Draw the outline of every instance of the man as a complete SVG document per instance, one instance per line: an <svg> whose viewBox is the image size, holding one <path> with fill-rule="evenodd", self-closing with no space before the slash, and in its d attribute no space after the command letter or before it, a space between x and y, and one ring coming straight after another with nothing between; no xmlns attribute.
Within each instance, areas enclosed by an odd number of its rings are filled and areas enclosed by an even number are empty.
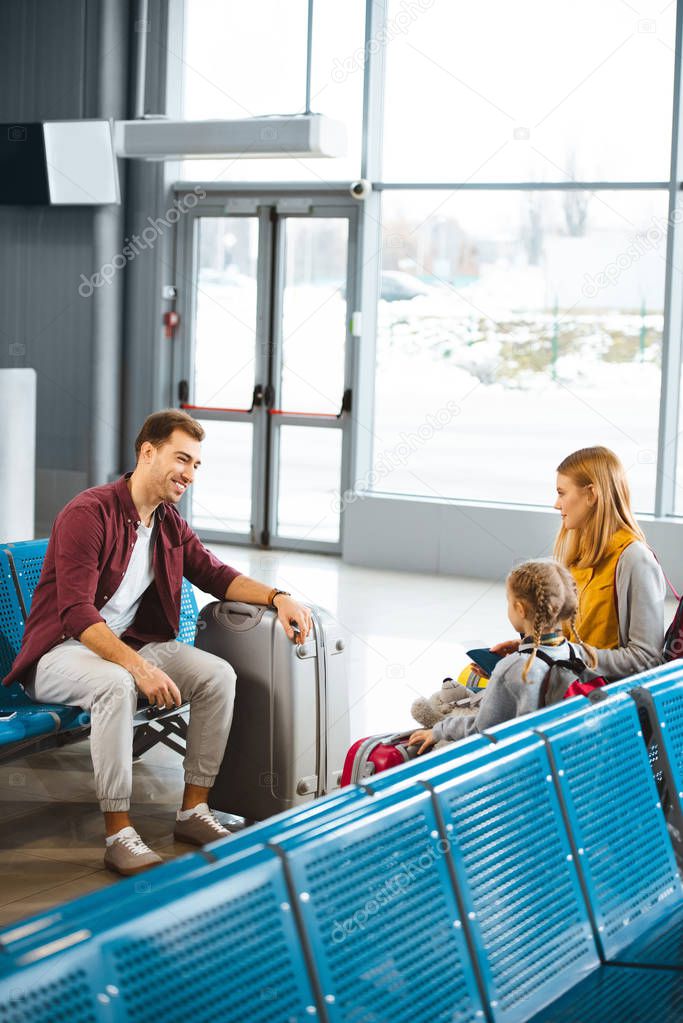
<svg viewBox="0 0 683 1023"><path fill-rule="evenodd" d="M55 520L20 650L5 683L22 680L29 695L37 701L78 705L91 712L91 748L97 797L104 815L106 837L105 866L127 876L162 862L133 829L129 815L132 781L133 718L140 694L159 709L191 703L185 762L185 790L173 833L178 840L201 845L229 834L209 809L207 799L223 757L232 719L236 675L231 666L212 654L177 642L182 576L213 597L274 606L287 635L304 642L311 628L310 612L286 593L250 579L221 562L205 548L175 507L193 480L199 465L204 428L184 411L170 409L148 416L136 440L136 469L113 483L88 489L69 502Z"/></svg>

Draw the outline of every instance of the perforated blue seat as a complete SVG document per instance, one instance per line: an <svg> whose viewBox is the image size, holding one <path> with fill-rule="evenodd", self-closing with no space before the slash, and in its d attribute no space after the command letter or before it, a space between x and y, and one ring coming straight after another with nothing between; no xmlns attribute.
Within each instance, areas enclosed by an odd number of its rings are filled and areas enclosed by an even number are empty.
<svg viewBox="0 0 683 1023"><path fill-rule="evenodd" d="M671 926L671 913L683 906L683 890L642 734L635 704L625 693L564 721L543 728L551 758L599 947L605 960L637 965L676 966L679 961L662 956L658 936L665 921ZM641 939L635 952L629 947L637 939Z"/></svg>
<svg viewBox="0 0 683 1023"><path fill-rule="evenodd" d="M352 1020L404 1020L419 1015L415 1002L424 999L423 1015L433 1023L482 1020L483 1011L433 807L427 791L417 786L371 799L366 811L337 822L332 820L318 828L283 838L278 844L301 918L310 960L314 963L330 1023Z"/></svg>
<svg viewBox="0 0 683 1023"><path fill-rule="evenodd" d="M0 980L0 1019L5 1023L53 1023L57 1019L84 1021L122 1019L144 1023L191 1020L195 1023L214 1023L219 1020L242 1019L255 1023L279 1023L286 1020L305 1021L317 1013L280 860L271 850L258 846L248 854L205 866L161 889L153 882L161 867L137 881L138 903L119 908L112 898L109 911L87 926L17 956L18 968ZM74 978L73 959L80 968L78 997L72 996L73 1007L59 995ZM51 979L51 1015L33 1014L37 1001L44 998L47 977ZM76 944L70 953L60 951L72 941ZM5 1005L15 1014L2 1015Z"/></svg>
<svg viewBox="0 0 683 1023"><path fill-rule="evenodd" d="M21 644L24 626L24 618L17 594L9 560L4 550L0 549L0 677L4 677L9 672ZM29 704L29 700L21 686L15 684L9 687L0 687L0 706L4 709Z"/></svg>
<svg viewBox="0 0 683 1023"><path fill-rule="evenodd" d="M6 545L18 589L24 616L28 616L30 610L33 594L39 580L48 543L47 538L38 540L18 542ZM194 644L198 611L196 599L191 584L184 578L182 584L179 629L176 639L190 645Z"/></svg>
<svg viewBox="0 0 683 1023"><path fill-rule="evenodd" d="M631 692L635 688L657 682L670 682L679 680L683 681L683 660L675 660L630 676L626 679L609 683L605 688L605 692L608 696Z"/></svg>
<svg viewBox="0 0 683 1023"><path fill-rule="evenodd" d="M37 949L38 959L28 958L19 969L12 961L0 968L0 1022L11 1023L91 1023L112 1019L110 1006L108 1011L98 997L104 996L107 1003L111 1000L104 990L108 980L95 946L84 944L87 931L69 936L73 946L62 947L58 955L41 955Z"/></svg>
<svg viewBox="0 0 683 1023"><path fill-rule="evenodd" d="M669 667L676 670L665 679L649 681L629 691L636 704L650 762L679 870L683 876L683 682L681 676L681 662L673 662ZM680 950L674 928L671 932L666 955L668 961L680 961Z"/></svg>
<svg viewBox="0 0 683 1023"><path fill-rule="evenodd" d="M270 850L259 846L251 852L207 867L202 876L176 884L172 903L160 899L158 909L152 909L119 926L103 938L102 955L112 982L120 993L121 1008L126 1019L154 1023L160 1020L211 1023L220 1019L238 1018L259 1023L276 1023L287 1020L303 1021L317 1015L315 1002L279 858ZM153 995L149 988L153 977Z"/></svg>
<svg viewBox="0 0 683 1023"><path fill-rule="evenodd" d="M523 715L487 729L484 734L493 741L498 742L536 729L550 722L566 718L574 713L590 706L588 699L583 696L577 696L526 715Z"/></svg>
<svg viewBox="0 0 683 1023"><path fill-rule="evenodd" d="M30 611L33 595L39 580L48 543L47 539L9 543L0 553L0 572L3 577L0 583L0 662L6 674L18 651L23 633L24 621ZM18 742L54 732L85 728L89 725L90 714L78 707L37 703L31 700L19 683L0 691L0 709L17 710L12 718L0 722L0 745L14 745ZM135 718L135 726L141 729L136 738L136 755L160 741L178 750L177 737L183 738L183 721L176 728L173 723L180 720L176 709L163 714L154 714L154 720L161 723L158 728L151 725L147 706L143 700ZM197 603L191 584L184 578L182 585L178 640L193 646L198 615Z"/></svg>
<svg viewBox="0 0 683 1023"><path fill-rule="evenodd" d="M130 1021L192 1020L196 1023L211 1023L219 1019L239 1018L262 1023L291 1019L305 1021L317 1012L279 857L270 850L258 844L249 851L214 864L155 895L153 887L144 907L128 920L118 919L102 936L102 956L112 982L120 993L120 1009ZM154 995L150 998L150 980L154 977Z"/></svg>
<svg viewBox="0 0 683 1023"><path fill-rule="evenodd" d="M33 593L39 580L48 544L48 539L37 539L6 544L5 547L10 556L10 560L25 618L30 610Z"/></svg>
<svg viewBox="0 0 683 1023"><path fill-rule="evenodd" d="M8 687L0 686L0 747L8 747L61 730L85 727L89 721L89 716L84 714L80 708L56 704L40 704L31 700L18 682ZM0 548L0 678L7 674L20 647L24 626L24 616L15 585L11 562L5 551Z"/></svg>
<svg viewBox="0 0 683 1023"><path fill-rule="evenodd" d="M683 1017L683 975L672 971L643 969L635 967L604 966L590 974L554 1003L531 1018L527 1023L655 1023L678 1023Z"/></svg>
<svg viewBox="0 0 683 1023"><path fill-rule="evenodd" d="M498 744L478 756L469 771L454 767L427 781L434 794L449 843L457 886L474 947L474 963L480 974L496 1023L520 1023L557 998L600 963L553 781L547 752L542 739L528 733Z"/></svg>
<svg viewBox="0 0 683 1023"><path fill-rule="evenodd" d="M177 636L178 641L185 643L190 646L194 646L198 616L198 607L192 586L187 579L183 578L182 583L179 628Z"/></svg>

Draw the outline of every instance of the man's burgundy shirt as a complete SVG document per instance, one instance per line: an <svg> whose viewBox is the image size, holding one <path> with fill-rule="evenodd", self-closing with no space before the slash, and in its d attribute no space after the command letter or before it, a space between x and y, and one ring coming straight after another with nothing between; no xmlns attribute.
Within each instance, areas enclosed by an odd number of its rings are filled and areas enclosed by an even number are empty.
<svg viewBox="0 0 683 1023"><path fill-rule="evenodd" d="M68 637L78 638L89 626L104 621L99 612L118 588L126 571L136 540L140 520L127 484L130 472L115 482L86 490L71 500L58 515L52 529L41 574L33 596L20 650L3 684L7 685L23 678L44 654ZM194 585L218 599L223 599L229 585L240 573L221 562L206 549L194 532L171 503L161 503L156 510L157 529L153 553L154 580L144 593L134 620L121 639L136 650L148 642L173 640L178 632L183 575Z"/></svg>

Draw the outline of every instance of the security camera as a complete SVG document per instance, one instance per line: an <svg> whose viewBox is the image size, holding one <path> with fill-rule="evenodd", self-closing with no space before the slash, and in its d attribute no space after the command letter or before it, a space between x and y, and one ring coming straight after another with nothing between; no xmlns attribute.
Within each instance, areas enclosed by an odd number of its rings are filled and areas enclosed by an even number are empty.
<svg viewBox="0 0 683 1023"><path fill-rule="evenodd" d="M365 179L361 179L352 183L350 187L350 193L353 198L359 200L365 199L371 193L371 185L369 181Z"/></svg>

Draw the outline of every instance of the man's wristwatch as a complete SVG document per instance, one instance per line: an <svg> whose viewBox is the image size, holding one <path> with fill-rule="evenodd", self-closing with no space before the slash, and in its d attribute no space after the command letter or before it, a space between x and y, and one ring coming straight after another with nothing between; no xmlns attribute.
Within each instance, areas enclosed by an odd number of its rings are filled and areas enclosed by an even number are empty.
<svg viewBox="0 0 683 1023"><path fill-rule="evenodd" d="M270 592L268 596L268 606L275 608L277 607L274 603L275 598L279 595L292 596L289 592L279 589L273 588Z"/></svg>

